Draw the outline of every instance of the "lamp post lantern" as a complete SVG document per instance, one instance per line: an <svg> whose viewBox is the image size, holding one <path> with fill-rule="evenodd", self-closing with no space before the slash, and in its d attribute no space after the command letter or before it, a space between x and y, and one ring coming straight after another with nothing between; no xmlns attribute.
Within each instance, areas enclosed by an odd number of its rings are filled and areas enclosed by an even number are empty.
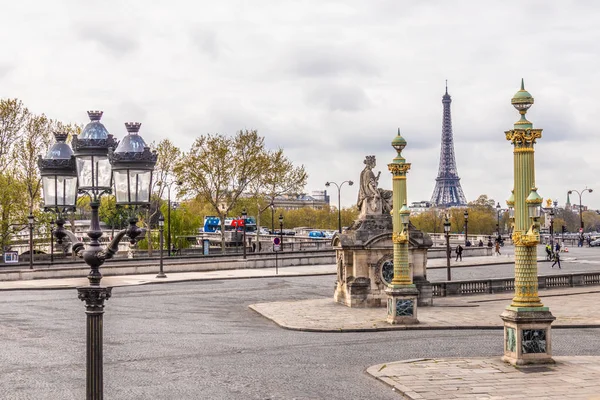
<svg viewBox="0 0 600 400"><path fill-rule="evenodd" d="M447 272L447 280L451 282L451 276L450 255L451 253L449 241L449 237L451 226L451 224L448 219L448 215L447 217L446 215L444 225L444 230L446 242L446 250Z"/></svg>
<svg viewBox="0 0 600 400"><path fill-rule="evenodd" d="M164 236L164 217L161 212L158 220L159 230L159 243L160 251L159 272L156 277L157 278L165 278L167 277L163 270L163 262L164 262L163 258Z"/></svg>
<svg viewBox="0 0 600 400"><path fill-rule="evenodd" d="M280 214L279 216L280 234L281 250L282 252L284 247L283 244L283 225L284 219L282 214Z"/></svg>
<svg viewBox="0 0 600 400"><path fill-rule="evenodd" d="M396 151L396 156L388 166L388 168L392 175L392 199L393 203L392 212L392 218L393 230L392 234L393 254L393 279L385 290L387 297L387 322L391 324L418 324L417 313L417 301L418 291L413 282L409 262L409 225L410 211L407 206L407 193L406 176L411 164L406 162L401 153L407 143L398 130L398 132L391 144Z"/></svg>
<svg viewBox="0 0 600 400"><path fill-rule="evenodd" d="M541 302L538 293L537 245L540 243L539 220L542 199L537 193L535 182L534 148L536 141L542 137L542 129L534 129L533 124L526 119L525 115L535 100L525 89L522 80L521 88L511 100L512 105L517 109L522 118L514 124L514 129L505 132L506 139L510 141L513 147L514 161L514 231L512 237L515 247L515 293L511 303L501 315L504 325L504 351L503 360L514 365L553 363L551 355L551 323L555 318Z"/></svg>
<svg viewBox="0 0 600 400"><path fill-rule="evenodd" d="M246 247L246 226L247 212L245 207L242 212L243 233L243 259L245 259L247 258Z"/></svg>
<svg viewBox="0 0 600 400"><path fill-rule="evenodd" d="M464 212L463 216L464 216L465 235L465 247L469 246L468 245L468 221L469 213L468 215L468 210L467 208Z"/></svg>
<svg viewBox="0 0 600 400"><path fill-rule="evenodd" d="M137 134L140 124L127 122L126 127L129 133L118 145L100 121L102 115L102 111L88 111L90 122L86 125L81 134L73 137L72 143L74 151L65 143L66 134L55 134L57 142L51 149L46 157L38 161L42 178L45 210L51 210L58 213L56 236L59 242L67 236L73 242L72 252L82 258L91 267L88 276L89 285L77 288L79 300L85 301L86 311L86 400L99 400L103 398L103 324L104 302L111 297L111 287L101 286L102 275L100 271L101 265L116 254L120 240L126 235L132 243L143 236L145 230L136 227L137 219L133 215L129 220L129 227L119 232L111 241L106 248L102 248L99 240L102 235L98 212L101 196L112 193L113 179L117 205L126 205L136 207L145 206L149 204L153 168L157 157ZM73 234L65 229L62 213L75 207L77 191L90 197L91 213L90 228L87 234L91 242L86 246L78 240Z"/></svg>
<svg viewBox="0 0 600 400"><path fill-rule="evenodd" d="M348 187L353 185L353 181L349 180L348 181L344 181L340 184L339 185L335 182L331 181L326 182L325 185L326 187L330 187L331 184L333 184L337 187L338 195L338 232L342 234L341 215L341 187L346 183L348 183Z"/></svg>
<svg viewBox="0 0 600 400"><path fill-rule="evenodd" d="M580 232L583 232L584 226L582 214L583 214L582 207L582 195L586 192L592 193L594 189L588 188L586 186L586 188L580 191L576 190L569 190L568 193L569 195L573 193L574 192L578 194L579 200L579 206L580 226Z"/></svg>
<svg viewBox="0 0 600 400"><path fill-rule="evenodd" d="M34 221L34 217L32 213L30 211L30 213L27 218L28 218L29 238L29 268L33 270L33 235Z"/></svg>

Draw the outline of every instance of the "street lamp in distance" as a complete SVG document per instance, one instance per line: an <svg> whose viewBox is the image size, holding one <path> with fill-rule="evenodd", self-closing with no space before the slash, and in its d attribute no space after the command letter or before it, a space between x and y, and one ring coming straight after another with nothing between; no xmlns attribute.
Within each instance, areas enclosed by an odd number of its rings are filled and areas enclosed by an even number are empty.
<svg viewBox="0 0 600 400"><path fill-rule="evenodd" d="M468 221L469 213L468 215L468 210L467 208L464 212L465 234L465 247L469 246L468 245Z"/></svg>
<svg viewBox="0 0 600 400"><path fill-rule="evenodd" d="M242 212L243 232L243 259L245 259L247 258L246 249L246 226L247 212L245 207Z"/></svg>
<svg viewBox="0 0 600 400"><path fill-rule="evenodd" d="M580 226L580 232L583 233L583 229L584 227L582 215L583 214L582 209L582 196L586 191L592 194L593 190L594 189L588 188L586 186L586 188L580 191L576 190L569 190L568 193L569 195L573 193L574 192L578 194L579 200L579 206Z"/></svg>
<svg viewBox="0 0 600 400"><path fill-rule="evenodd" d="M499 218L501 210L501 206L498 201L496 206L497 214L497 234L500 239L500 233Z"/></svg>
<svg viewBox="0 0 600 400"><path fill-rule="evenodd" d="M28 217L29 237L29 268L33 270L33 233L34 221L34 217L30 211L30 213Z"/></svg>
<svg viewBox="0 0 600 400"><path fill-rule="evenodd" d="M450 281L451 279L450 256L450 253L449 236L451 225L448 219L448 216L446 216L444 224L444 229L446 241L447 271L447 280Z"/></svg>
<svg viewBox="0 0 600 400"><path fill-rule="evenodd" d="M326 187L330 187L331 184L333 184L337 187L338 193L338 232L340 233L342 232L341 217L341 187L346 183L348 183L349 187L353 185L353 181L349 180L348 181L344 181L340 184L339 185L335 182L331 181L326 182L325 185Z"/></svg>
<svg viewBox="0 0 600 400"><path fill-rule="evenodd" d="M163 270L163 258L164 236L164 217L161 212L158 221L160 239L159 237L160 244L159 242L160 252L159 272L156 277L157 278L165 278L167 277Z"/></svg>
<svg viewBox="0 0 600 400"><path fill-rule="evenodd" d="M284 219L282 214L279 215L280 233L281 249L283 252L283 223Z"/></svg>

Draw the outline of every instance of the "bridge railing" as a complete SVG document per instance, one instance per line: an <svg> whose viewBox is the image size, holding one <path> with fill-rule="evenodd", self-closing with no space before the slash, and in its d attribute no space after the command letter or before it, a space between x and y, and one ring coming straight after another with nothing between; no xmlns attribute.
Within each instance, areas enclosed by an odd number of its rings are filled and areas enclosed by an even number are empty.
<svg viewBox="0 0 600 400"><path fill-rule="evenodd" d="M432 283L433 297L442 297L489 293L489 294L510 292L514 292L514 278L492 278L488 279L463 281L456 281L436 282ZM576 273L555 275L543 276L538 276L538 285L539 289L546 289L595 285L600 285L600 272L592 272L590 273Z"/></svg>

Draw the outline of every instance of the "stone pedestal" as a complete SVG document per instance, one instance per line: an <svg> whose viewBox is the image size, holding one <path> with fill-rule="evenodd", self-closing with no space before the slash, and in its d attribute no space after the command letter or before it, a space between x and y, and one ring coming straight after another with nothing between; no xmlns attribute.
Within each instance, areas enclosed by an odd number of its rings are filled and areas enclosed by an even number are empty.
<svg viewBox="0 0 600 400"><path fill-rule="evenodd" d="M514 365L549 364L555 362L552 358L551 333L551 324L555 319L547 307L527 308L519 308L509 307L500 315L504 322L504 353L502 360Z"/></svg>
<svg viewBox="0 0 600 400"><path fill-rule="evenodd" d="M352 307L383 307L387 305L387 295L385 291L393 277L393 258L392 225L391 215L367 215L364 220L357 220L346 230L341 234L334 237L333 246L336 251L337 273L337 279L334 296L336 302ZM427 249L433 245L429 236L411 225L409 237L409 263L413 276L413 281L418 292L417 301L419 306L432 306L432 290L426 274L427 258Z"/></svg>
<svg viewBox="0 0 600 400"><path fill-rule="evenodd" d="M387 322L391 324L399 324L403 325L410 324L418 324L417 313L417 309L418 303L417 299L419 295L417 288L413 286L399 288L397 287L389 286L385 291L388 297L387 300Z"/></svg>

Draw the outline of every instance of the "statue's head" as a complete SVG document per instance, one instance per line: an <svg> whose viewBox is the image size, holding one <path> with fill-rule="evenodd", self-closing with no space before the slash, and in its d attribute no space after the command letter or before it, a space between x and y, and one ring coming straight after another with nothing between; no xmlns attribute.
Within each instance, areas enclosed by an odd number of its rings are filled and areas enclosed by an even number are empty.
<svg viewBox="0 0 600 400"><path fill-rule="evenodd" d="M365 163L368 167L373 168L376 166L376 160L374 155L369 155L368 157L367 155L364 161L364 165Z"/></svg>

